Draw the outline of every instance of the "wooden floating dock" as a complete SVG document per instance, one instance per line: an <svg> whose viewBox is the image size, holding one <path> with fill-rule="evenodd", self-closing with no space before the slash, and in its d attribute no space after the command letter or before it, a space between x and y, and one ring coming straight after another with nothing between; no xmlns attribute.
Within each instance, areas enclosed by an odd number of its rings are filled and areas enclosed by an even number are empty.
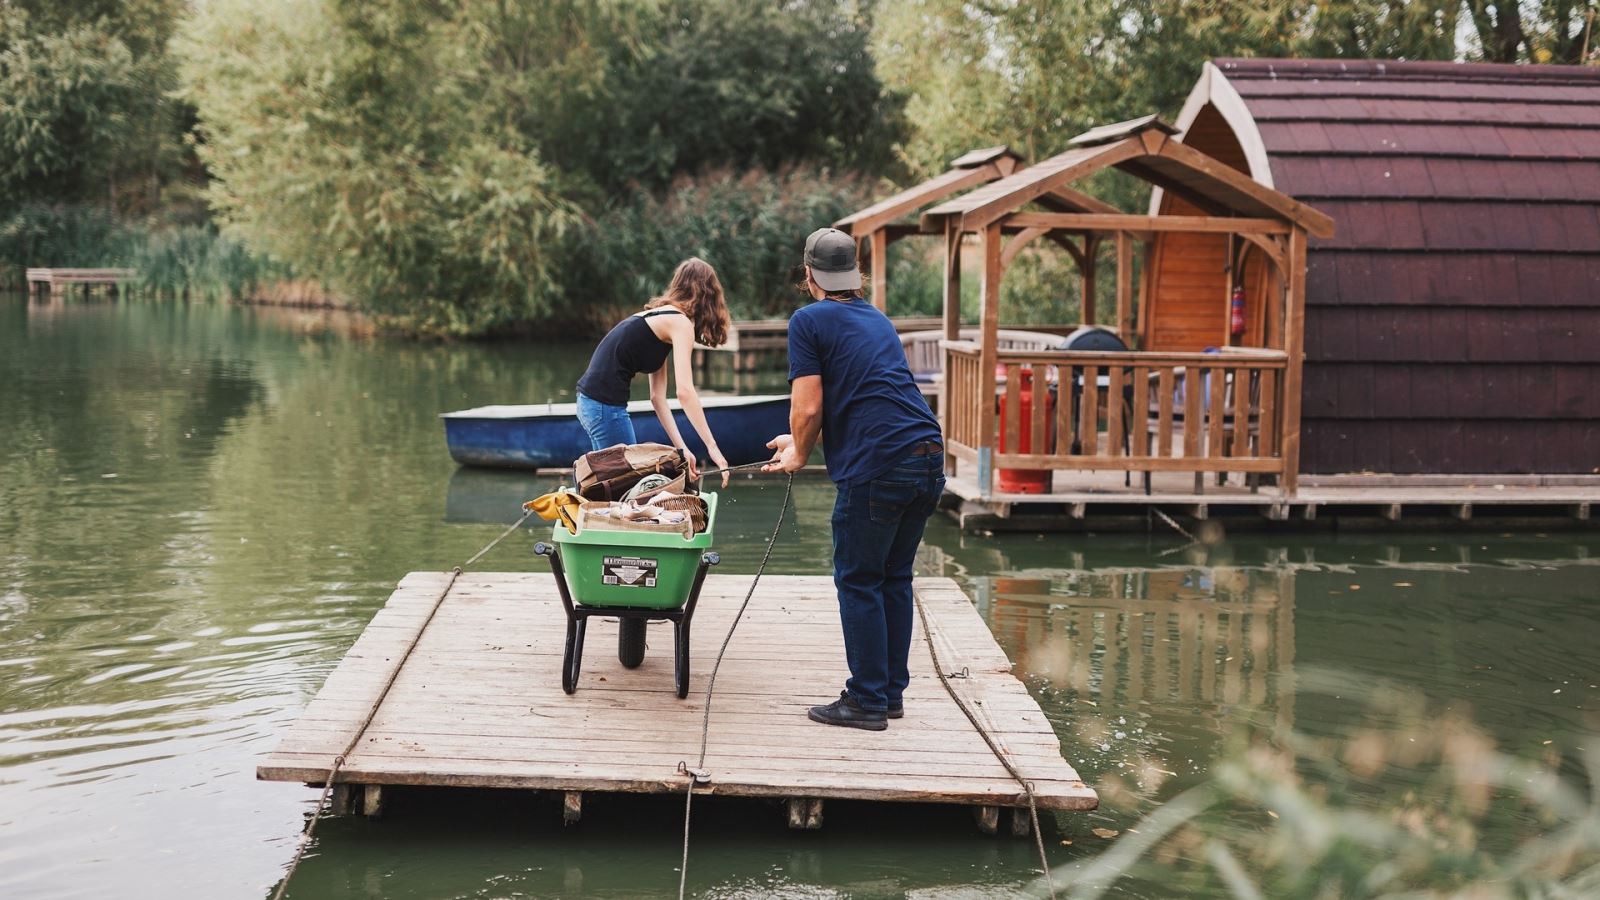
<svg viewBox="0 0 1600 900"><path fill-rule="evenodd" d="M73 285L82 285L87 292L95 286L103 286L114 296L117 292L120 284L134 280L137 276L136 270L125 268L36 268L25 269L25 277L30 294L39 293L52 298L60 288L63 293Z"/></svg>
<svg viewBox="0 0 1600 900"><path fill-rule="evenodd" d="M967 466L948 479L943 507L966 530L1083 531L1145 530L1152 509L1189 523L1221 519L1231 528L1373 529L1482 527L1594 528L1593 511L1600 506L1600 476L1573 475L1393 476L1375 475L1301 476L1299 490L1291 496L1272 486L1250 487L1233 480L1220 486L1209 477L1200 485L1190 473L1153 472L1153 492L1145 493L1142 473L1055 471L1050 493L1034 494L982 491Z"/></svg>
<svg viewBox="0 0 1600 900"><path fill-rule="evenodd" d="M335 806L378 813L384 785L421 785L561 791L567 820L581 816L583 792L684 793L688 784L679 762L693 764L698 754L706 683L717 651L750 584L750 575L711 575L705 584L693 622L691 693L682 701L673 694L670 625L653 622L646 662L631 671L617 662L615 620L595 620L590 627L578 690L569 697L559 686L565 616L549 573L464 573L428 622L429 610L449 582L450 573L414 572L405 578L257 773L259 779L320 784L376 703L376 714L339 772ZM786 799L791 828L819 828L824 800L834 798L973 806L980 829L995 831L1002 808L1023 809L1010 817L1012 833L1027 834L1026 797L940 683L918 621L913 639L905 716L880 733L822 725L806 719L806 707L836 698L846 673L834 585L829 577L765 576L726 652L713 701L706 766L710 779L697 794ZM950 681L1014 765L1032 782L1041 810L1095 809L1098 796L1062 757L1059 739L964 592L950 579L928 578L915 582L941 661L957 676ZM416 645L385 697L378 696L414 640Z"/></svg>

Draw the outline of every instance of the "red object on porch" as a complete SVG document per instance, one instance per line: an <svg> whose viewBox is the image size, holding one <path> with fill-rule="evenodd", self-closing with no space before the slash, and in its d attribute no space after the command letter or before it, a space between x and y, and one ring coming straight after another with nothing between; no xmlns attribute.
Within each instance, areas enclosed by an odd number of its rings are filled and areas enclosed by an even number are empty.
<svg viewBox="0 0 1600 900"><path fill-rule="evenodd" d="M1052 471L1048 469L1017 469L999 468L998 473L999 489L1003 492L1033 494L1049 493ZM1033 389L1031 369L1019 372L1018 409L1018 453L1048 452L1048 447L1032 448L1032 426ZM998 453L1009 453L1006 437L1008 416L1006 397L1003 393L999 401ZM1046 423L1053 421L1054 398L1047 390L1044 397Z"/></svg>

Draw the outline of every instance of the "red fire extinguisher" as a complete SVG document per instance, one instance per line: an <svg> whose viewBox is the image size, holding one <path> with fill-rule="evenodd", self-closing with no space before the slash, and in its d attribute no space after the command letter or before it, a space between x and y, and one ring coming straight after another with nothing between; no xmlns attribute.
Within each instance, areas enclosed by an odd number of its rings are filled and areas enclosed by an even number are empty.
<svg viewBox="0 0 1600 900"><path fill-rule="evenodd" d="M1245 316L1245 296L1242 286L1235 286L1231 296L1230 330L1233 337L1243 336L1246 327Z"/></svg>

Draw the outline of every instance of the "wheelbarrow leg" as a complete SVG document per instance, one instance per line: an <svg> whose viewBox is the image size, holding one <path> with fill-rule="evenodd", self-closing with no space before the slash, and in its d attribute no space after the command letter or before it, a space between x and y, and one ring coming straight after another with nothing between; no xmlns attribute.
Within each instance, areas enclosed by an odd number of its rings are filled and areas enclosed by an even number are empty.
<svg viewBox="0 0 1600 900"><path fill-rule="evenodd" d="M674 621L675 641L675 675L677 696L681 699L687 696L689 689L690 649L690 628L699 597L708 569L720 563L720 554L709 550L702 557L691 587L690 593L681 616Z"/></svg>
<svg viewBox="0 0 1600 900"><path fill-rule="evenodd" d="M568 695L575 692L580 671L587 621L587 617L576 617L569 620L567 644L563 664L563 689Z"/></svg>
<svg viewBox="0 0 1600 900"><path fill-rule="evenodd" d="M689 660L690 656L689 621L685 620L674 621L675 641L675 683L677 696L681 699L686 698L689 690Z"/></svg>

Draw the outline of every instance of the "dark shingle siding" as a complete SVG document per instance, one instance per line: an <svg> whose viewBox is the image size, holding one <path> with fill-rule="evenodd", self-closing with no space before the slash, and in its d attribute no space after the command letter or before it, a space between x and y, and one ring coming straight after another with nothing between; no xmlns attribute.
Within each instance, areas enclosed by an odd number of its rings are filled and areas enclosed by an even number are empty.
<svg viewBox="0 0 1600 900"><path fill-rule="evenodd" d="M1224 60L1217 63L1257 121L1276 187L1333 215L1338 231L1332 239L1312 241L1308 272L1302 466L1305 472L1588 473L1600 471L1600 69L1432 63Z"/></svg>

